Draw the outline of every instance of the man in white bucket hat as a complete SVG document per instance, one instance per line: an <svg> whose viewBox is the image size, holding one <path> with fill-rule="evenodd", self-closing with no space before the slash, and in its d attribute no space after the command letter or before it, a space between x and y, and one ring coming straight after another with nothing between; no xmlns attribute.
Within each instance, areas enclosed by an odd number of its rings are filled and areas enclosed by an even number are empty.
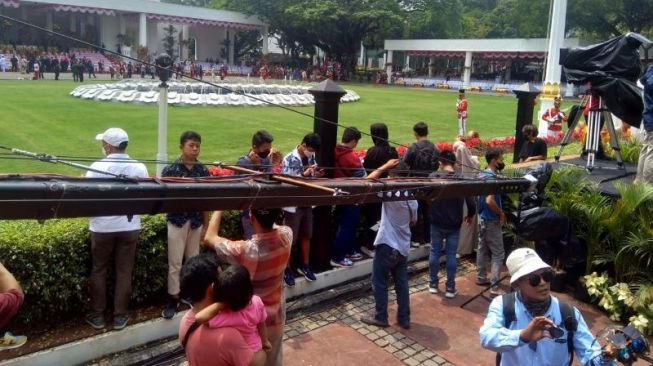
<svg viewBox="0 0 653 366"><path fill-rule="evenodd" d="M571 365L574 352L582 365L599 366L616 364L600 347L579 311L575 308L551 295L550 286L554 273L550 266L541 259L535 251L529 248L520 248L513 251L508 257L506 262L511 278L511 287L516 288L514 292L495 298L490 305L487 316L480 330L480 339L482 347L497 352L497 365Z"/></svg>

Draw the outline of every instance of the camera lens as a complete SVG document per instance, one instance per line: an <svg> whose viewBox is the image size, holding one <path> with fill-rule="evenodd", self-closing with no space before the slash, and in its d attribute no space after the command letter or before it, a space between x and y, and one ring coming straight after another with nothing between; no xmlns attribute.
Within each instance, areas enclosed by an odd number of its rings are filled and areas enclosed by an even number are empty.
<svg viewBox="0 0 653 366"><path fill-rule="evenodd" d="M563 336L564 334L564 330L558 327L553 326L547 329L552 338L559 338Z"/></svg>

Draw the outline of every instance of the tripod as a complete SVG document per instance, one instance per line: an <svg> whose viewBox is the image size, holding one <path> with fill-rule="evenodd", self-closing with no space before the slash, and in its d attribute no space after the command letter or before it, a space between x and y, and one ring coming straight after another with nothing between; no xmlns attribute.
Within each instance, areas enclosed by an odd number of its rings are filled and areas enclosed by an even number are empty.
<svg viewBox="0 0 653 366"><path fill-rule="evenodd" d="M574 130L578 123L582 112L589 102L590 109L587 120L588 124L585 145L585 150L587 154L587 161L586 168L590 173L595 167L595 155L599 150L601 126L601 120L605 121L606 126L610 137L610 145L615 154L617 162L617 169L625 169L621 155L620 148L616 133L612 119L612 115L605 105L602 97L592 93L587 93L581 102L578 112L573 116L568 129L561 142L559 151L555 155L555 161L559 162L560 157L565 146L568 145Z"/></svg>
<svg viewBox="0 0 653 366"><path fill-rule="evenodd" d="M460 308L463 308L468 304L474 300L479 297L481 297L490 302L492 299L486 296L485 295L485 291L486 292L492 288L497 286L504 280L509 277L509 274L505 274L505 275L489 285L480 292L469 299L462 304L461 303Z"/></svg>

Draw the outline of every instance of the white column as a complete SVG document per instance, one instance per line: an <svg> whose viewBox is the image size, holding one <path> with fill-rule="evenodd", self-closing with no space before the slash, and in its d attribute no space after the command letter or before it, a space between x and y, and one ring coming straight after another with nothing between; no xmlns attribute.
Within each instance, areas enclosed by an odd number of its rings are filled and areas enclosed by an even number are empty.
<svg viewBox="0 0 653 366"><path fill-rule="evenodd" d="M156 176L161 178L161 174L167 160L167 123L168 101L167 85L162 82L159 86L159 109L158 132L157 154L156 158L158 162Z"/></svg>
<svg viewBox="0 0 653 366"><path fill-rule="evenodd" d="M70 27L70 31L72 32L76 32L77 29L76 16L74 13L70 13L69 15Z"/></svg>
<svg viewBox="0 0 653 366"><path fill-rule="evenodd" d="M407 52L405 55L405 60L404 71L408 71L410 68L410 56Z"/></svg>
<svg viewBox="0 0 653 366"><path fill-rule="evenodd" d="M126 33L126 21L123 15L120 15L119 18L119 26L120 34L125 35Z"/></svg>
<svg viewBox="0 0 653 366"><path fill-rule="evenodd" d="M86 21L84 17L80 15L79 20L79 32L80 38L82 38L83 39L85 35Z"/></svg>
<svg viewBox="0 0 653 366"><path fill-rule="evenodd" d="M387 53L386 62L385 66L386 64L387 83L390 84L392 83L392 71L393 55L393 51L388 49Z"/></svg>
<svg viewBox="0 0 653 366"><path fill-rule="evenodd" d="M470 86L471 75L472 59L472 53L471 51L467 51L465 57L464 69L463 74L463 88L466 88Z"/></svg>
<svg viewBox="0 0 653 366"><path fill-rule="evenodd" d="M147 18L145 13L140 13L139 24L139 45L145 47L147 47Z"/></svg>
<svg viewBox="0 0 653 366"><path fill-rule="evenodd" d="M51 32L53 29L53 13L49 11L50 12L46 12L46 29L50 30Z"/></svg>
<svg viewBox="0 0 653 366"><path fill-rule="evenodd" d="M360 66L364 66L365 64L365 48L362 41L361 40L360 51L360 56L358 61L358 65Z"/></svg>
<svg viewBox="0 0 653 366"><path fill-rule="evenodd" d="M234 57L235 29L230 29L228 32L229 47L228 54L228 61L229 65L234 65Z"/></svg>
<svg viewBox="0 0 653 366"><path fill-rule="evenodd" d="M268 28L266 25L262 30L261 32L263 40L262 43L262 54L264 54L264 55L268 54Z"/></svg>
<svg viewBox="0 0 653 366"><path fill-rule="evenodd" d="M550 31L548 45L544 83L542 87L542 93L540 97L540 108L538 115L539 126L538 128L540 135L545 135L548 130L548 123L540 118L547 110L553 106L553 101L556 96L560 94L560 90L561 66L559 65L560 49L563 45L567 4L567 0L554 0L550 23Z"/></svg>
<svg viewBox="0 0 653 366"><path fill-rule="evenodd" d="M428 72L428 78L433 77L435 65L435 56L431 56L429 59Z"/></svg>
<svg viewBox="0 0 653 366"><path fill-rule="evenodd" d="M185 60L189 57L188 53L188 49L189 43L188 44L189 38L189 25L185 24L181 26L182 32L182 39L184 44L181 48L181 52L180 55L181 60Z"/></svg>

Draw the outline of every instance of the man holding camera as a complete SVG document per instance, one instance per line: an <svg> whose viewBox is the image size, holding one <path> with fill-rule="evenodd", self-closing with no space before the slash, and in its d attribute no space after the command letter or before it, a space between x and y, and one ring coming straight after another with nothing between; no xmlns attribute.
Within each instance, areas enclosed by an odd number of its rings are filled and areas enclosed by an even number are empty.
<svg viewBox="0 0 653 366"><path fill-rule="evenodd" d="M574 352L577 356L580 364L592 366L617 365L602 349L590 331L580 312L572 306L561 301L550 294L550 284L554 275L551 267L540 258L535 251L529 248L520 248L513 251L508 257L506 262L511 278L511 285L517 291L495 298L492 302L483 325L480 330L480 339L482 347L497 352L497 365L571 365Z"/></svg>

